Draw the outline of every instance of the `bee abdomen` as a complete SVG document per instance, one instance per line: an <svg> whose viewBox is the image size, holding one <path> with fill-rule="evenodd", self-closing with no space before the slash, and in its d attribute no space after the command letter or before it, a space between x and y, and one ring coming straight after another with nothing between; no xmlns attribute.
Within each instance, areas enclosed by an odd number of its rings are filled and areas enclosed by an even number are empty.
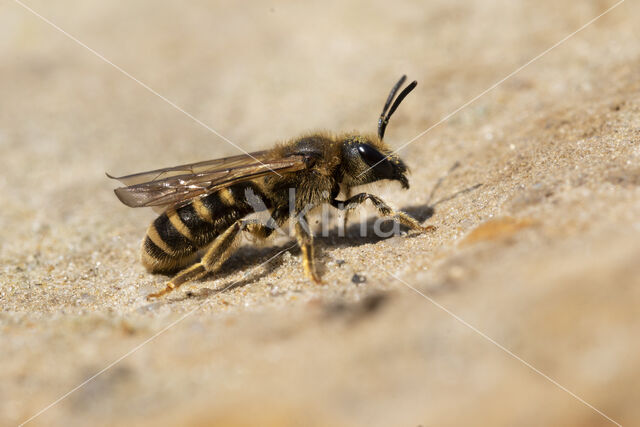
<svg viewBox="0 0 640 427"><path fill-rule="evenodd" d="M194 200L187 204L176 208L170 208L158 217L149 227L142 246L142 263L150 272L159 273L170 273L191 264L197 259L199 251L209 245L211 241L237 220L252 212L251 206L247 203L245 194L248 188L258 196L262 195L258 188L251 183L241 183Z"/></svg>

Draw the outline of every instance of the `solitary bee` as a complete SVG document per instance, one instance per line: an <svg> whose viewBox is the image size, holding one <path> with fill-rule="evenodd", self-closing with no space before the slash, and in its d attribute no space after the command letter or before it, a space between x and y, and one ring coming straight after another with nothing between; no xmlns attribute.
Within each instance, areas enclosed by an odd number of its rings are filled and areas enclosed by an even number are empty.
<svg viewBox="0 0 640 427"><path fill-rule="evenodd" d="M152 299L168 293L185 283L202 277L208 273L216 271L231 254L241 232L245 231L260 239L265 239L292 217L295 221L294 233L301 250L305 275L316 283L322 283L314 266L313 236L307 225L306 214L310 209L326 203L346 213L369 199L381 216L390 217L411 229L423 232L434 230L434 226L422 226L420 222L405 213L394 210L378 197L369 193L350 194L353 187L382 180L396 180L405 189L409 188L407 165L382 141L390 118L403 100L417 86L414 80L395 98L407 76L403 76L392 88L379 118L377 135L313 133L277 145L269 150L156 170L115 178L127 186L115 189L115 193L121 202L130 207L155 207L164 211L149 227L142 245L141 262L152 273L177 273L168 283L165 289L147 296ZM271 218L267 223L247 219L258 208L269 212ZM338 200L341 189L347 194L346 200Z"/></svg>

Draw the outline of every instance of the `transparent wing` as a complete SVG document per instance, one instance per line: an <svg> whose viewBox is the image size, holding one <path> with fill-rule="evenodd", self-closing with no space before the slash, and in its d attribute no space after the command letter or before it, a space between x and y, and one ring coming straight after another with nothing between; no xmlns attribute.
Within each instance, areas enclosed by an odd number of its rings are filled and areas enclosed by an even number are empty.
<svg viewBox="0 0 640 427"><path fill-rule="evenodd" d="M172 176L183 175L196 174L223 168L232 168L235 166L242 166L252 162L259 163L265 161L268 153L267 150L252 153L223 158L159 169L129 175L120 177L114 177L107 173L108 177L119 181L128 186L149 182L161 180Z"/></svg>
<svg viewBox="0 0 640 427"><path fill-rule="evenodd" d="M196 197L205 195L229 186L235 183L246 181L269 175L278 175L297 171L306 168L305 156L297 155L274 158L270 151L261 151L248 154L171 167L119 177L114 177L108 174L109 178L118 180L128 186L115 189L115 194L126 205L132 207L156 207L180 204Z"/></svg>

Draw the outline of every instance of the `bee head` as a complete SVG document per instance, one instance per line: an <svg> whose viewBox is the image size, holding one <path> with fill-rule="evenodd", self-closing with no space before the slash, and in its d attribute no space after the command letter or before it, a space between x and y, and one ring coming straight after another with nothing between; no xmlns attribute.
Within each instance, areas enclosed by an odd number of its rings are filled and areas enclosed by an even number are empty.
<svg viewBox="0 0 640 427"><path fill-rule="evenodd" d="M397 83L392 87L379 118L378 123L378 137L372 136L350 135L343 138L343 162L345 166L343 170L343 182L348 185L355 186L386 179L399 181L404 189L409 189L409 184L406 176L408 169L404 163L383 141L386 128L391 117L405 97L416 87L417 82L413 81L395 97L407 78L404 74Z"/></svg>
<svg viewBox="0 0 640 427"><path fill-rule="evenodd" d="M409 189L409 184L407 176L408 169L404 162L388 147L380 139L373 136L369 137L358 135L349 135L343 141L342 155L343 171L343 177L342 181L349 186L356 186L370 183L382 180L392 180L399 181L404 189Z"/></svg>

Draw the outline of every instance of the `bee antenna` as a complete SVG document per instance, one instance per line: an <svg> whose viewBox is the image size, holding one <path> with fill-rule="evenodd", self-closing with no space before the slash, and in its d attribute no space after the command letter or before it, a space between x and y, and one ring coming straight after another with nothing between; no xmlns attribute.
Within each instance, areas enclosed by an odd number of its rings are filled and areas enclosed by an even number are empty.
<svg viewBox="0 0 640 427"><path fill-rule="evenodd" d="M378 122L378 135L381 140L383 137L390 118L407 95L416 87L417 83L415 80L408 85L398 96L389 110L389 107L396 94L407 78L404 74L397 83L393 86L386 101Z"/></svg>
<svg viewBox="0 0 640 427"><path fill-rule="evenodd" d="M384 105L384 107L380 116L380 118L384 118L385 115L390 106L393 99L400 88L404 83L406 79L406 75L402 75L400 79L392 88Z"/></svg>

